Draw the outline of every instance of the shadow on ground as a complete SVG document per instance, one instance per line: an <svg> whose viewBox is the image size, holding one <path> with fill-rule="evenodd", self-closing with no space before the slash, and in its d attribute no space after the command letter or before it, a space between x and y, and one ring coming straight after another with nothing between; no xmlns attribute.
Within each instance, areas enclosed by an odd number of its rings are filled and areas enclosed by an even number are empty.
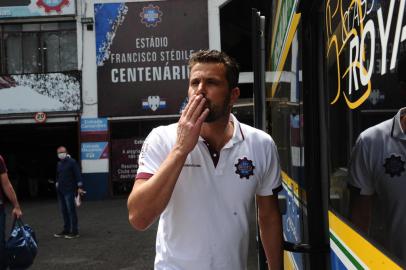
<svg viewBox="0 0 406 270"><path fill-rule="evenodd" d="M54 239L53 234L60 231L62 227L62 222L56 201L51 200L38 202L22 202L24 215L22 220L34 228L39 242L39 252L33 265L30 269L35 270L51 270L55 269L62 270L66 269L85 270L124 270L129 269L146 270L153 269L153 264L155 252L156 223L146 232L137 232L130 227L127 216L126 199L115 199L110 200L91 202L84 202L78 210L80 238L76 239ZM251 232L250 254L248 260L248 270L257 270L256 261L255 236ZM7 222L9 227L11 222L8 208L7 211Z"/></svg>

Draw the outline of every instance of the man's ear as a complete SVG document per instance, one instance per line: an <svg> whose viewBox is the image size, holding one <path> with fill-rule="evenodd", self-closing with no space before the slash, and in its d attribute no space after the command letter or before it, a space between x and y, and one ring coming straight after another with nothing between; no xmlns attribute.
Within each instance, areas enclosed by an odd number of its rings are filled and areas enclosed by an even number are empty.
<svg viewBox="0 0 406 270"><path fill-rule="evenodd" d="M232 89L231 92L230 104L233 105L236 103L240 95L240 89L237 87L236 87Z"/></svg>

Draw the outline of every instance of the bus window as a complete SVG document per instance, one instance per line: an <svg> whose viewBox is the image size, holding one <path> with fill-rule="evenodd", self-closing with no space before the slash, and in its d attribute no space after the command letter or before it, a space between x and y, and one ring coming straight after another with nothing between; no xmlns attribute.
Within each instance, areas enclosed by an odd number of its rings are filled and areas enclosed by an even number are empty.
<svg viewBox="0 0 406 270"><path fill-rule="evenodd" d="M267 84L267 110L268 130L277 145L282 172L283 186L282 194L287 198L286 212L283 216L284 237L286 241L294 243L300 243L308 241L307 229L306 194L304 178L304 129L302 76L301 49L300 39L301 35L300 23L299 27L289 31L295 31L293 37L289 44L285 44L285 50L277 56L274 49L270 54L269 71L271 71L272 83ZM306 262L305 256L301 253L295 253L286 253L285 265L292 265L293 269L304 269Z"/></svg>
<svg viewBox="0 0 406 270"><path fill-rule="evenodd" d="M329 157L330 171L330 205L336 213L345 219L366 238L377 244L378 248L396 261L406 264L406 197L404 191L406 187L406 30L405 1L390 0L386 1L378 0L359 1L341 0L332 0L326 2L325 13L326 48L325 52L327 72Z"/></svg>

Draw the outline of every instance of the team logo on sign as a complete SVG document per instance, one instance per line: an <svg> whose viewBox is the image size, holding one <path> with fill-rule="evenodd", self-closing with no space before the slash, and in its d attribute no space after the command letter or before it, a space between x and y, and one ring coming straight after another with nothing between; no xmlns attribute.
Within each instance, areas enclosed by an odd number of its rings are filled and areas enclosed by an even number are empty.
<svg viewBox="0 0 406 270"><path fill-rule="evenodd" d="M143 100L142 105L144 110L145 109L150 109L153 111L157 111L158 109L162 109L166 108L166 101L161 99L159 96L148 96L147 100Z"/></svg>
<svg viewBox="0 0 406 270"><path fill-rule="evenodd" d="M248 160L245 156L243 159L238 159L238 161L235 165L236 169L235 173L239 175L241 177L239 178L244 178L249 179L249 177L254 175L254 171L255 167L253 164L252 160Z"/></svg>
<svg viewBox="0 0 406 270"><path fill-rule="evenodd" d="M401 175L405 170L405 164L406 162L402 160L401 156L395 156L393 153L390 157L385 159L385 164L383 165L385 168L385 173L390 175L391 177L398 176L400 177Z"/></svg>
<svg viewBox="0 0 406 270"><path fill-rule="evenodd" d="M143 7L143 11L139 14L141 18L141 23L145 24L148 27L156 27L158 23L159 23L163 20L161 18L163 14L162 10L161 12L159 6L155 6L151 4L150 3L147 7Z"/></svg>
<svg viewBox="0 0 406 270"><path fill-rule="evenodd" d="M69 5L70 0L38 0L36 3L38 7L40 7L44 8L46 13L49 13L53 11L60 12L61 12L62 7Z"/></svg>

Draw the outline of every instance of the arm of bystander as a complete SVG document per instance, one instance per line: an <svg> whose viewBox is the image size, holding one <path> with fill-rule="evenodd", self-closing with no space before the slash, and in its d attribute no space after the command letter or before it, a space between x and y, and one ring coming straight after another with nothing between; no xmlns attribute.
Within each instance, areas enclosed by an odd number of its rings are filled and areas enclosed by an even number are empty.
<svg viewBox="0 0 406 270"><path fill-rule="evenodd" d="M17 218L21 217L22 216L22 212L19 204L17 198L16 194L14 190L13 186L12 186L7 173L3 173L0 175L1 185L4 192L4 193L10 201L13 206L12 215Z"/></svg>

